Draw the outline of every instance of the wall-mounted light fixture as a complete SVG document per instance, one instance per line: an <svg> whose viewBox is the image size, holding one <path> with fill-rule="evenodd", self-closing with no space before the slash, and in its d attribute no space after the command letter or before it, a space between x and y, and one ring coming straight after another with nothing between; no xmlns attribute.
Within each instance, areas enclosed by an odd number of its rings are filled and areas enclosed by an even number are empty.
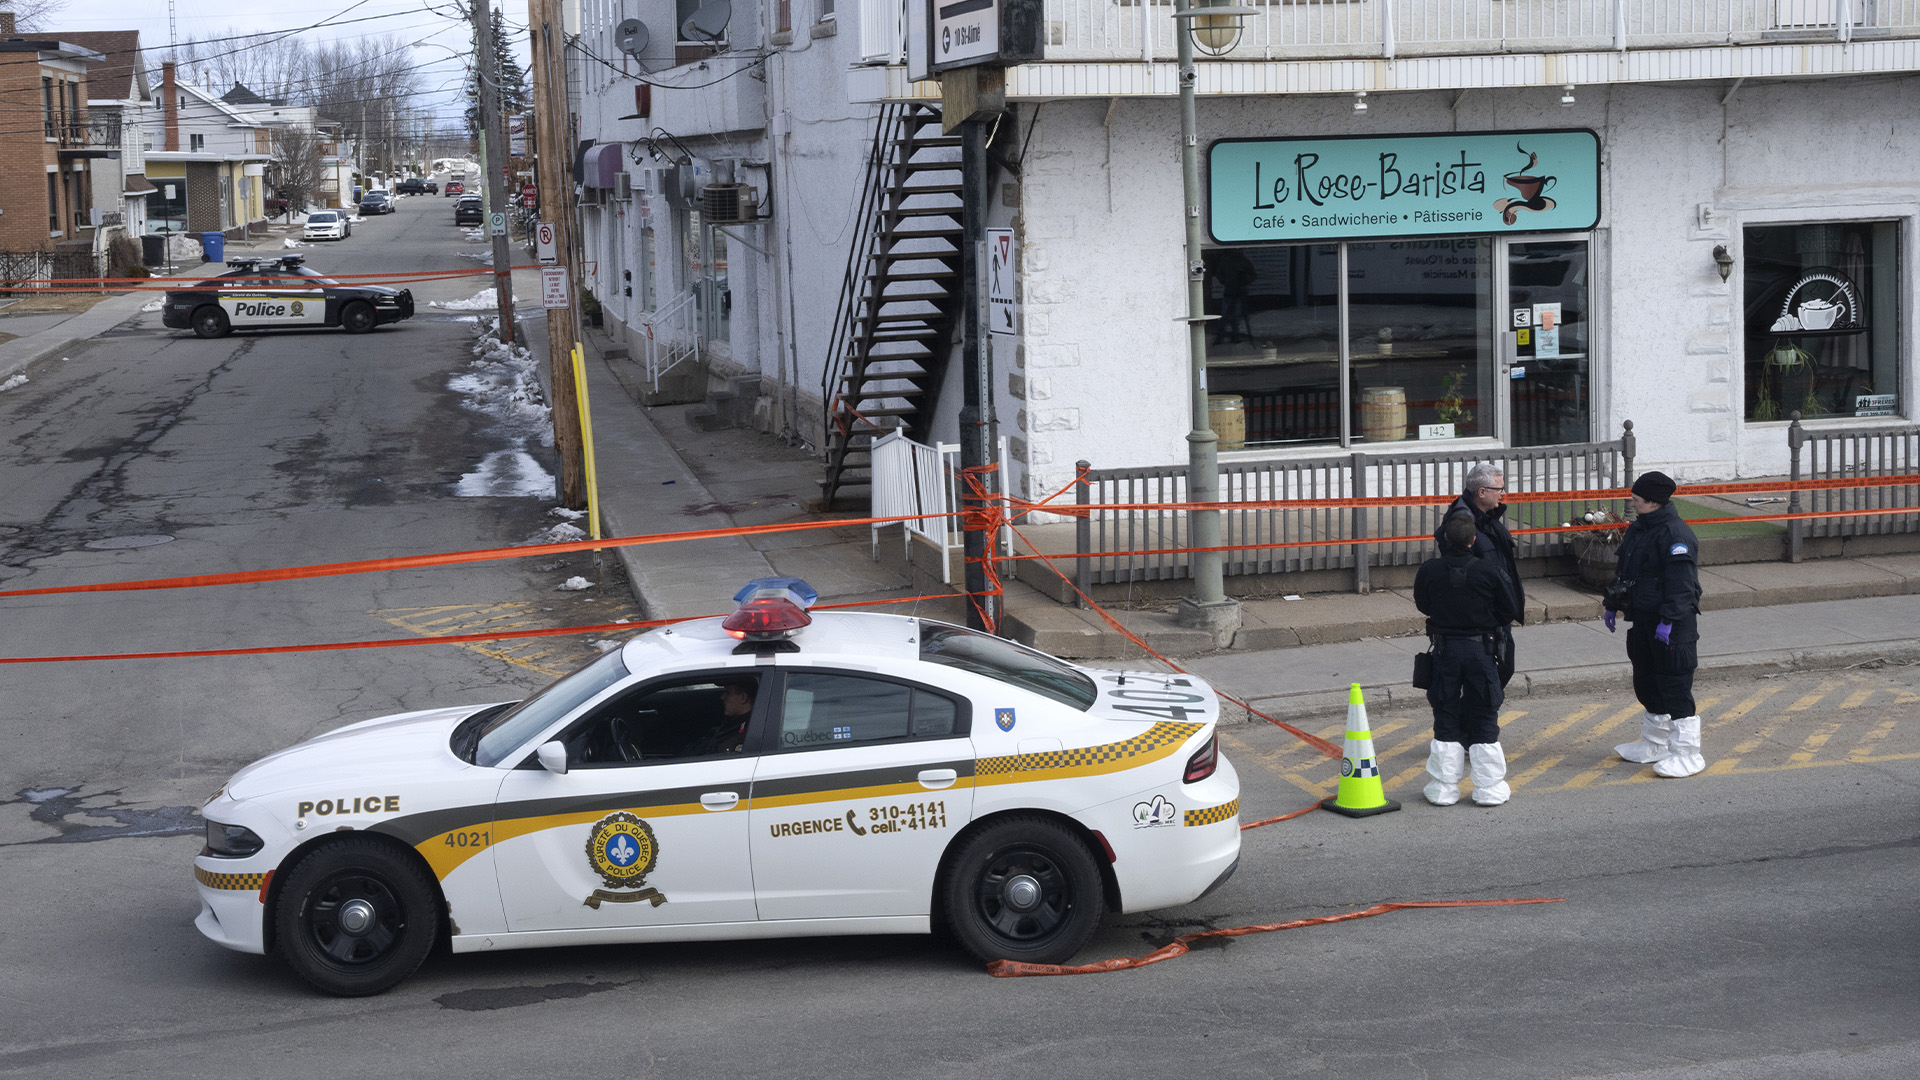
<svg viewBox="0 0 1920 1080"><path fill-rule="evenodd" d="M1367 91L1356 91L1353 109L1356 114L1364 114L1368 112Z"/></svg>
<svg viewBox="0 0 1920 1080"><path fill-rule="evenodd" d="M1713 257L1718 269L1719 276L1724 283L1729 279L1734 267L1735 263L1726 245L1722 244L1714 246Z"/></svg>
<svg viewBox="0 0 1920 1080"><path fill-rule="evenodd" d="M1559 102L1562 108L1568 108L1573 107L1576 103L1575 91L1576 87L1572 84L1563 85L1563 91Z"/></svg>

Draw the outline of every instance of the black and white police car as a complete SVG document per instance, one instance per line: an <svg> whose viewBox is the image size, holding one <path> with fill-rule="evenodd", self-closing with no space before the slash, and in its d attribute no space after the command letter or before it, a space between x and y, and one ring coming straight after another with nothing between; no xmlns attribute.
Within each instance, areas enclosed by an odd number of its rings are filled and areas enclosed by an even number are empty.
<svg viewBox="0 0 1920 1080"><path fill-rule="evenodd" d="M227 273L182 289L168 290L163 301L162 324L170 328L191 329L202 338L217 338L237 329L253 329L339 326L351 333L366 333L378 326L410 318L415 310L410 290L371 285L345 285L305 267L302 255L286 255L271 260L251 257L226 260Z"/></svg>
<svg viewBox="0 0 1920 1080"><path fill-rule="evenodd" d="M924 932L942 926L979 959L1063 962L1083 946L1104 915L1186 905L1225 881L1239 862L1239 779L1216 745L1217 697L1193 676L1086 669L990 635L910 616L809 610L815 592L796 578L750 581L733 615L654 628L523 701L413 712L355 723L275 753L238 771L205 806L206 846L194 862L203 935L237 952L277 954L317 988L339 995L379 994L409 976L437 945L457 953L542 946Z"/></svg>

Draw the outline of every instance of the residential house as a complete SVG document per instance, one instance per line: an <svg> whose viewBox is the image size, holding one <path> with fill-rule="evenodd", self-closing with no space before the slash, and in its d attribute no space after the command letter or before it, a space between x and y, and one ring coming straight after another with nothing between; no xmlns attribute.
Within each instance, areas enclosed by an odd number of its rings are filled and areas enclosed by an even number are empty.
<svg viewBox="0 0 1920 1080"><path fill-rule="evenodd" d="M1196 399L1218 410L1222 469L1439 450L1486 456L1614 438L1633 420L1640 462L1686 479L1785 474L1790 411L1815 430L1857 431L1916 414L1920 349L1920 4L1912 0L1291 0L1251 5L1242 25L1208 19L1194 77L1203 252L1189 268L1174 7L1169 3L1045 3L1040 60L1006 68L1006 108L993 132L987 226L1012 229L1009 334L994 336L994 407L1011 446L1007 490L1038 499L1069 484L1077 463L1176 470L1187 464ZM690 334L709 384L757 395L755 421L835 456L896 425L923 441L953 440L958 430L958 149L940 130L938 82L910 80L907 61L951 43L924 36L924 8L883 0L771 0L702 5L696 0L582 0L568 81L585 152L576 163L588 285L639 358ZM1190 272L1205 285L1211 327L1198 388L1188 330Z"/></svg>
<svg viewBox="0 0 1920 1080"><path fill-rule="evenodd" d="M320 157L320 174L318 188L313 194L313 204L319 207L341 208L351 202L353 158L342 154L341 122L320 117L317 107L291 104L284 100L266 100L242 84L237 84L220 99L226 104L252 117L275 131L294 130L307 133L318 145ZM277 159L284 148L275 142L276 161L268 169L267 190L271 195L281 196L284 162Z"/></svg>
<svg viewBox="0 0 1920 1080"><path fill-rule="evenodd" d="M12 120L11 133L20 152L0 155L0 253L78 253L91 263L93 226L92 165L107 152L94 145L86 111L89 63L101 59L92 49L51 38L15 36L12 11L0 11L0 109Z"/></svg>
<svg viewBox="0 0 1920 1080"><path fill-rule="evenodd" d="M146 174L160 193L149 197L148 228L151 232L227 233L231 238L243 237L250 225L263 224L266 217L264 178L267 164L272 160L270 129L266 124L225 103L203 89L177 80L172 62L163 62L160 92L161 120L156 148L146 153Z"/></svg>
<svg viewBox="0 0 1920 1080"><path fill-rule="evenodd" d="M89 66L87 106L90 144L106 152L93 168L92 205L100 210L100 228L94 240L101 251L112 236L125 235L137 238L146 234L146 197L157 194L145 175L145 153L152 136L148 124L156 118L155 101L136 30L62 33L63 40L93 50L101 58Z"/></svg>

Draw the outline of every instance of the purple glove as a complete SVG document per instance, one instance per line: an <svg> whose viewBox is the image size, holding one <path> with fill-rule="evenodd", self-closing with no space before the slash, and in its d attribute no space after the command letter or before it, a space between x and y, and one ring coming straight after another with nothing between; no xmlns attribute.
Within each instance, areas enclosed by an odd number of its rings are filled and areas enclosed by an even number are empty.
<svg viewBox="0 0 1920 1080"><path fill-rule="evenodd" d="M1611 609L1604 612L1603 619L1605 625L1609 633L1616 633L1616 625L1617 613Z"/></svg>
<svg viewBox="0 0 1920 1080"><path fill-rule="evenodd" d="M1672 623L1663 621L1656 629L1654 636L1657 641L1664 645L1671 645L1670 638L1672 628Z"/></svg>

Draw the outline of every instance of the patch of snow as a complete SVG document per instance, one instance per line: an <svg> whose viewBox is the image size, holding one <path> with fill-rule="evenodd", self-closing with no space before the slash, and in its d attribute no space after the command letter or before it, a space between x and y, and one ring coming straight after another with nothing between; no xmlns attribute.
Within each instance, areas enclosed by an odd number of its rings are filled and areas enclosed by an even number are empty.
<svg viewBox="0 0 1920 1080"><path fill-rule="evenodd" d="M496 451L487 455L475 470L462 476L455 486L455 495L467 497L498 496L523 496L553 498L557 489L554 478L530 455L522 449Z"/></svg>
<svg viewBox="0 0 1920 1080"><path fill-rule="evenodd" d="M497 307L498 303L495 288L486 288L468 299L443 302L429 301L428 306L458 311L471 311L490 310Z"/></svg>
<svg viewBox="0 0 1920 1080"><path fill-rule="evenodd" d="M462 258L471 259L483 265L489 266L493 265L493 252L457 252L456 255Z"/></svg>
<svg viewBox="0 0 1920 1080"><path fill-rule="evenodd" d="M291 237L286 237L283 242L284 248L301 248L307 246L303 243Z"/></svg>
<svg viewBox="0 0 1920 1080"><path fill-rule="evenodd" d="M17 374L8 379L4 382L0 382L0 391L9 390L25 384L29 381L26 376Z"/></svg>
<svg viewBox="0 0 1920 1080"><path fill-rule="evenodd" d="M142 306L140 310L144 313L158 312L164 309L164 300L160 299L156 299Z"/></svg>
<svg viewBox="0 0 1920 1080"><path fill-rule="evenodd" d="M565 507L555 507L548 511L549 515L562 518L568 521L577 521L585 516L585 511L576 510Z"/></svg>
<svg viewBox="0 0 1920 1080"><path fill-rule="evenodd" d="M572 576L556 588L565 591L579 591L594 587L592 582L583 576Z"/></svg>

